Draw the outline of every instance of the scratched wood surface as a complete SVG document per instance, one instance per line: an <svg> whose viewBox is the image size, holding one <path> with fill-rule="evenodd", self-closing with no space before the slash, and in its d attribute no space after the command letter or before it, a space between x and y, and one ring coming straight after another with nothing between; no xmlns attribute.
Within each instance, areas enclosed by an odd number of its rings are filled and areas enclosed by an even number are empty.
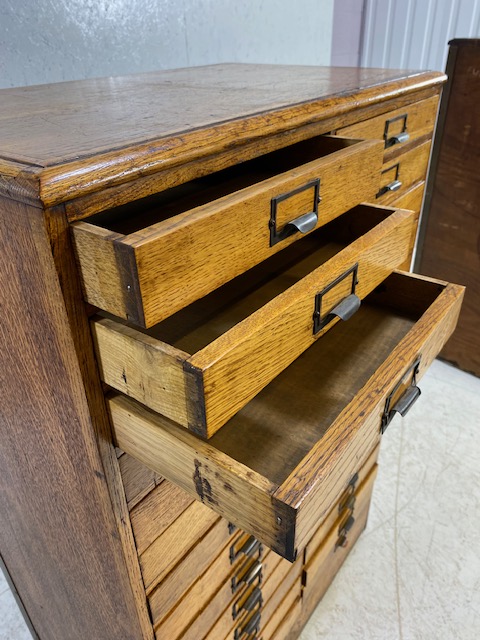
<svg viewBox="0 0 480 640"><path fill-rule="evenodd" d="M82 640L86 638L149 638L147 628L142 626L134 595L136 584L125 557L126 551L106 478L106 463L98 452L95 429L90 417L78 359L69 329L69 323L52 255L44 217L38 210L21 203L0 199L0 275L2 294L2 318L0 329L3 345L0 372L2 403L0 464L2 471L0 538L1 554L39 638L66 638Z"/></svg>
<svg viewBox="0 0 480 640"><path fill-rule="evenodd" d="M52 205L85 192L97 191L100 183L104 187L128 181L135 177L158 171L166 162L182 164L195 157L208 155L238 144L262 130L262 136L295 128L334 113L350 112L374 100L378 102L443 83L445 77L439 73L410 73L389 70L275 66L267 65L217 65L208 67L159 72L118 78L95 79L68 83L2 90L0 94L3 111L0 121L0 157L42 169L40 189L43 203Z"/></svg>

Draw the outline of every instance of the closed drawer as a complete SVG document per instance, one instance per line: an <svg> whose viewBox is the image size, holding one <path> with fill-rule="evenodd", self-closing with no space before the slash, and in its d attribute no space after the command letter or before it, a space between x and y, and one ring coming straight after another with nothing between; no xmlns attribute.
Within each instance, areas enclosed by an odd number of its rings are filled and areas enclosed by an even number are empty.
<svg viewBox="0 0 480 640"><path fill-rule="evenodd" d="M353 474L347 486L341 495L337 503L317 529L308 543L305 549L304 556L304 562L308 563L312 555L323 543L332 528L339 519L347 523L351 517L355 517L355 512L358 507L357 499L359 490L367 477L375 466L378 456L380 447L378 445L360 469Z"/></svg>
<svg viewBox="0 0 480 640"><path fill-rule="evenodd" d="M227 611L230 617L234 606L239 610L243 607L244 595L251 595L254 589L261 584L263 577L263 572L268 570L269 565L274 559L274 554L267 551L261 560L250 558L240 564L234 573L221 586L213 597L205 605L203 609L198 611L194 619L182 635L182 640L198 640L208 636L209 632L223 614ZM156 631L156 637L160 640L170 636L164 635L160 626ZM257 611L260 604L259 602L254 605L252 611Z"/></svg>
<svg viewBox="0 0 480 640"><path fill-rule="evenodd" d="M199 576L189 589L176 604L175 608L169 611L156 609L152 614L153 623L157 636L173 640L181 636L185 631L199 616L202 610L207 607L212 599L228 603L237 591L240 595L247 588L260 584L262 577L262 546L256 545L256 552L247 557L239 553L232 563L228 550L224 548L204 573ZM190 566L192 572L196 571L196 567Z"/></svg>
<svg viewBox="0 0 480 640"><path fill-rule="evenodd" d="M221 519L203 536L197 542L180 561L158 584L148 597L149 607L154 624L159 623L166 615L170 613L189 590L199 577L203 575L220 554L230 555L228 550L244 538L238 531L232 534L225 519ZM217 579L217 585L221 582Z"/></svg>
<svg viewBox="0 0 480 640"><path fill-rule="evenodd" d="M405 409L405 401L414 397L407 385L417 382L455 328L464 288L422 277L395 272L363 302L358 312L346 323L339 324L305 352L207 442L122 394L111 395L107 400L118 446L169 479L288 559L294 560L299 550L303 549L322 519L334 505L356 471L369 456L379 439L382 423L400 410L389 396L406 389L400 408Z"/></svg>
<svg viewBox="0 0 480 640"><path fill-rule="evenodd" d="M377 191L382 158L382 145L377 141L361 141L324 136L308 140L160 194L154 204L144 203L126 209L111 211L71 226L85 297L89 303L143 327L150 327L259 263L317 226L321 226L363 201L371 200Z"/></svg>
<svg viewBox="0 0 480 640"><path fill-rule="evenodd" d="M408 212L360 205L311 235L151 329L141 331L109 317L97 319L92 324L101 377L104 382L203 437L210 437L276 376L335 323L337 316L347 318L358 306L361 299L407 259L415 237L416 216Z"/></svg>
<svg viewBox="0 0 480 640"><path fill-rule="evenodd" d="M439 97L435 96L392 111L387 113L338 130L337 134L342 136L384 140L385 150L401 149L410 143L424 136L431 135L435 126Z"/></svg>
<svg viewBox="0 0 480 640"><path fill-rule="evenodd" d="M422 205L425 186L425 182L422 181L411 188L407 191L397 197L391 205L398 208L415 211L417 214L420 212Z"/></svg>
<svg viewBox="0 0 480 640"><path fill-rule="evenodd" d="M411 150L404 153L386 164L382 170L380 181L380 188L376 195L375 202L382 205L389 205L405 194L417 183L424 181L426 175L430 153L431 142L426 142Z"/></svg>
<svg viewBox="0 0 480 640"><path fill-rule="evenodd" d="M377 470L375 466L358 490L356 498L355 516L351 526L346 534L342 533L343 521L340 517L326 537L321 545L311 553L305 567L303 581L304 585L303 596L303 608L302 615L303 623L307 620L328 588L348 554L366 525L375 476Z"/></svg>

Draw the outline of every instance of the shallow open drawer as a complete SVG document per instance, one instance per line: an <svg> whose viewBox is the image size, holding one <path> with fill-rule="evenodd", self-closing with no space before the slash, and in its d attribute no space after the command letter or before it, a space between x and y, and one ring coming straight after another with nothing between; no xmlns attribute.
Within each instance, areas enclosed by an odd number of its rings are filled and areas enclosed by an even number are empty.
<svg viewBox="0 0 480 640"><path fill-rule="evenodd" d="M395 269L409 259L416 232L417 215L411 212L364 205L357 207L207 296L150 329L141 331L110 317L99 317L91 322L101 377L104 382L204 437L210 437L263 388L340 319L349 320L358 309L362 300Z"/></svg>
<svg viewBox="0 0 480 640"><path fill-rule="evenodd" d="M223 516L255 536L284 557L293 560L308 541L319 522L339 498L353 475L373 450L385 425L395 413L408 408L403 401L435 357L455 327L463 295L463 287L402 273L394 273L369 297L348 324L343 322L319 340L239 412L208 443L169 420L120 394L109 397L108 404L116 440L119 447L187 491Z"/></svg>
<svg viewBox="0 0 480 640"><path fill-rule="evenodd" d="M319 136L169 190L151 199L103 213L71 226L85 297L89 303L143 327L150 327L259 263L315 228L323 225L363 201L372 201L378 191L383 149L382 142L353 140L327 136Z"/></svg>

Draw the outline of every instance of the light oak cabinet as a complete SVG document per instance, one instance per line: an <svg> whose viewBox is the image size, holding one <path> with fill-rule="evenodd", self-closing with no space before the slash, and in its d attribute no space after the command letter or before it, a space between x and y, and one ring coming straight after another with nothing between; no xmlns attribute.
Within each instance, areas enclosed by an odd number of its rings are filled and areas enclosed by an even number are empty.
<svg viewBox="0 0 480 640"><path fill-rule="evenodd" d="M421 394L417 383L454 329L463 296L463 287L409 274L443 74L331 68L219 65L136 76L1 91L0 131L2 327L7 347L2 354L2 461L6 490L2 495L1 554L34 631L41 638L210 640L295 638L366 524L381 436L396 413L404 414Z"/></svg>

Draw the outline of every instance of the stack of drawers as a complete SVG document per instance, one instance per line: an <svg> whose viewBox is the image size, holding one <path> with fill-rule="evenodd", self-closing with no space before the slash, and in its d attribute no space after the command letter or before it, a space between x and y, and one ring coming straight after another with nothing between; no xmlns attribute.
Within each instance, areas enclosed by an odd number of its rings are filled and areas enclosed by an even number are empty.
<svg viewBox="0 0 480 640"><path fill-rule="evenodd" d="M463 293L462 287L407 273L415 241L442 78L440 74L407 75L370 71L259 68L239 65L180 71L132 81L153 113L131 122L142 142L121 143L120 120L105 120L106 133L84 124L78 155L44 169L34 186L49 203L45 210L53 260L60 284L86 399L105 473L92 469L94 481L107 483L110 498L103 510L113 509L117 534L95 521L107 549L129 577L131 588L118 591L141 622L133 637L163 640L277 640L296 637L366 524L381 436L396 413L405 414L421 393L416 385L455 327ZM237 110L238 88L252 85L247 105ZM88 148L90 137L110 140L111 150ZM156 109L156 81L167 94L162 110ZM21 176L8 164L7 187ZM218 84L224 92L216 105L211 99ZM82 534L77 530L64 533L67 542ZM88 114L95 107L87 94L84 108ZM97 597L109 599L109 587L104 585ZM72 135L76 139L75 115L70 114ZM97 427L106 419L113 432ZM88 622L95 625L90 606Z"/></svg>
<svg viewBox="0 0 480 640"><path fill-rule="evenodd" d="M376 195L376 203L411 210L419 213L422 205L427 171L439 100L438 95L401 108L392 110L385 114L338 130L337 135L383 140L385 149L379 189Z"/></svg>

